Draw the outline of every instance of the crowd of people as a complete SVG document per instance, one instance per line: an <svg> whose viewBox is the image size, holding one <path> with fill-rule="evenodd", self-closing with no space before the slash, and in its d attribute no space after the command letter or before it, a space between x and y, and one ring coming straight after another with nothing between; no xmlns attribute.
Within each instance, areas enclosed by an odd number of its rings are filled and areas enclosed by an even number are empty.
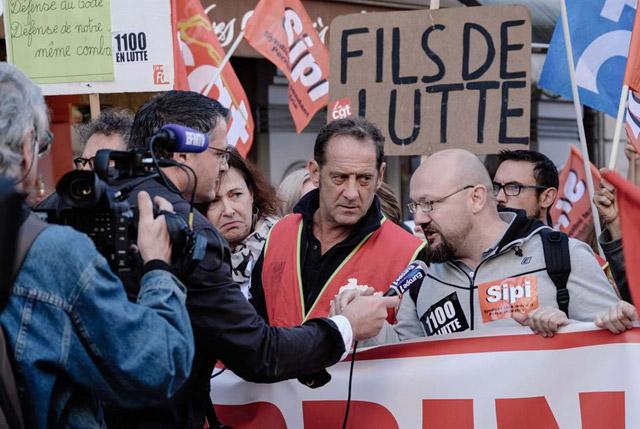
<svg viewBox="0 0 640 429"><path fill-rule="evenodd" d="M459 148L440 151L427 158L411 176L409 209L419 234L414 234L403 225L400 206L391 188L383 182L385 171L384 138L377 126L362 118L335 119L320 130L307 166L290 174L276 190L258 168L226 143L228 111L219 102L191 91L171 91L152 97L134 114L112 108L78 130L85 147L81 156L73 160L77 169L92 170L97 150L146 150L149 139L163 126L174 122L208 134L208 148L201 153L173 153L157 146L155 157L176 161L179 165L164 164L157 178L117 183L139 212L137 246L142 262L139 280L119 279L89 237L66 226L42 224L26 204L17 215L22 220L19 236L32 237L14 275L7 305L0 316L15 374L25 427L204 427L221 427L210 401L210 378L217 361L246 380L267 383L296 377L315 388L314 375L344 358L357 340L364 345L387 344L414 338L523 325L547 338L572 321L589 321L616 334L629 329L637 318L625 276L620 229L614 190L604 182L594 197L604 228L599 240L610 267L610 279L588 244L553 230L548 212L557 199L559 183L557 167L542 153L525 150L502 152L493 179L478 156ZM47 108L39 88L12 65L0 63L0 175L15 180L16 190L26 197L36 184L39 155L50 142ZM186 271L172 267L172 247L165 221L170 212L182 217L207 242L202 258ZM426 281L402 298L381 296L400 272L416 258L428 264ZM55 193L36 208L60 209L63 202Z"/></svg>

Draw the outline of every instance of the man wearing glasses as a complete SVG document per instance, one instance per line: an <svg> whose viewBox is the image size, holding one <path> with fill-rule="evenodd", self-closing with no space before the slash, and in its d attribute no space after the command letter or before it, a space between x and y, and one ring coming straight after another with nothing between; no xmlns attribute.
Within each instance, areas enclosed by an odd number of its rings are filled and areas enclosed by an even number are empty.
<svg viewBox="0 0 640 429"><path fill-rule="evenodd" d="M93 170L96 151L104 149L109 149L119 151L126 150L133 120L133 114L127 110L113 109L107 109L102 111L97 119L77 127L77 131L81 139L84 144L84 148L81 156L74 159L74 164L76 169L85 170Z"/></svg>
<svg viewBox="0 0 640 429"><path fill-rule="evenodd" d="M549 213L558 195L559 177L557 169L551 160L542 153L526 150L517 150L513 151L503 151L498 155L499 163L493 181L493 188L499 207L526 210L528 218L537 219L547 225L552 226L552 222Z"/></svg>
<svg viewBox="0 0 640 429"><path fill-rule="evenodd" d="M209 427L217 428L209 393L210 379L215 363L220 361L239 376L253 382L273 382L310 374L337 362L350 347L352 339L361 340L376 335L387 315L387 307L397 306L397 299L369 296L353 302L341 316L313 319L295 328L277 328L268 326L246 299L232 277L229 248L221 234L198 212L191 214L189 201L192 197L196 203L207 203L216 197L220 175L228 170L227 133L227 119L230 112L218 102L193 91L169 91L152 98L135 114L129 149L144 147L146 140L166 124L174 122L209 134L208 150L198 153L164 153L158 147L157 154L163 157L171 157L188 168L169 167L163 169L165 179L149 180L136 186L130 194L130 202L135 204L135 194L141 190L164 197L172 204L177 214L193 221L193 230L208 239L204 258L191 272L180 275L187 288L187 305L194 333L196 352L191 375L184 388L170 400L149 409L137 410L115 410L108 427L202 428L207 415ZM197 184L191 170L197 177Z"/></svg>
<svg viewBox="0 0 640 429"><path fill-rule="evenodd" d="M454 149L438 152L430 157L415 171L410 183L411 210L414 214L416 224L422 229L428 242L425 252L426 260L431 261L428 276L418 289L411 289L401 302L396 325L385 324L380 334L366 345L394 342L423 336L444 335L457 332L515 326L519 323L530 327L534 332L546 337L552 335L571 320L591 321L618 301L588 246L581 241L569 239L571 269L566 286L569 293L568 315L559 309L555 286L548 272L540 233L551 228L536 220L528 219L523 211L498 211L496 199L488 172L476 156L465 150ZM337 301L348 302L348 297L342 295Z"/></svg>

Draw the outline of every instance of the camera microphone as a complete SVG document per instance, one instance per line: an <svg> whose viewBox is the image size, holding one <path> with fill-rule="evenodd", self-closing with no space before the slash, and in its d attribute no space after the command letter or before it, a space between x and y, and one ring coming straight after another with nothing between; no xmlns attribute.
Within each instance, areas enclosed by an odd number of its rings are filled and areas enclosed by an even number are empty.
<svg viewBox="0 0 640 429"><path fill-rule="evenodd" d="M197 130L176 124L166 124L151 138L154 144L170 152L187 153L199 153L205 151L208 147L209 142L207 134Z"/></svg>
<svg viewBox="0 0 640 429"><path fill-rule="evenodd" d="M401 296L410 288L417 283L421 284L425 277L428 269L427 265L422 260L416 260L407 266L393 282L383 296Z"/></svg>

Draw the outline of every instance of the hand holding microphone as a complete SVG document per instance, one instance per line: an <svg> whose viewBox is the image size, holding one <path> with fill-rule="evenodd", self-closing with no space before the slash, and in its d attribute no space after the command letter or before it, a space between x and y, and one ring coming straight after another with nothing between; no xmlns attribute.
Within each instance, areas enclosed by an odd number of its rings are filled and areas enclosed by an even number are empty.
<svg viewBox="0 0 640 429"><path fill-rule="evenodd" d="M408 265L392 283L382 297L374 295L374 288L369 288L363 291L353 289L344 291L333 300L330 305L331 316L341 314L348 318L351 324L355 340L357 341L369 338L378 334L387 316L387 308L397 306L399 302L399 297L411 287L422 282L426 276L427 267L424 262L417 260Z"/></svg>

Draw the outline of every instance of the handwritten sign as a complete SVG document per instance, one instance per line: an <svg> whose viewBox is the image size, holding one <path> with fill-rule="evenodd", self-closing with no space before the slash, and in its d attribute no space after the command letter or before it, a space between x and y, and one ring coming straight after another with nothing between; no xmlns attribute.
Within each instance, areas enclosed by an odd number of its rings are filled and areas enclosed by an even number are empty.
<svg viewBox="0 0 640 429"><path fill-rule="evenodd" d="M355 115L366 117L378 125L386 135L385 153L392 155L422 155L448 148L464 148L476 153L496 153L502 149L526 149L529 143L531 22L527 8L522 6L490 6L482 7L359 14L340 16L331 23L330 51L331 59L328 120Z"/></svg>
<svg viewBox="0 0 640 429"><path fill-rule="evenodd" d="M83 81L111 81L114 76L112 57L110 0L8 0L5 9L5 24L7 40L7 48L9 60L21 69L34 81L41 84Z"/></svg>

